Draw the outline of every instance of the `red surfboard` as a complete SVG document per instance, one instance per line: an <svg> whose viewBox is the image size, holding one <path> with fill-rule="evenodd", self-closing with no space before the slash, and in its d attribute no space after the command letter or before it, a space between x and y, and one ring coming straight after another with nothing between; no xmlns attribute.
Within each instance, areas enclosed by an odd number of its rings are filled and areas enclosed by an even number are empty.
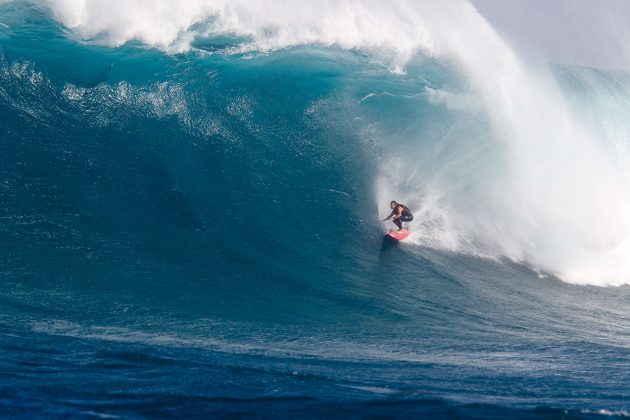
<svg viewBox="0 0 630 420"><path fill-rule="evenodd" d="M385 235L399 241L406 239L412 233L405 229L403 229L399 231L391 231Z"/></svg>

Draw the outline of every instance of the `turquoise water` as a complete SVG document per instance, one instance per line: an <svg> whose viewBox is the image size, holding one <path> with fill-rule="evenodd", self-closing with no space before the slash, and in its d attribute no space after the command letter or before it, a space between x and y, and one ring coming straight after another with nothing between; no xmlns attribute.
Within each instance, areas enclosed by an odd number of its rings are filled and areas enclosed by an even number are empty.
<svg viewBox="0 0 630 420"><path fill-rule="evenodd" d="M417 183L456 167L439 185L460 190L459 197L478 196L474 184L508 164L500 159L505 148L492 142L492 120L485 111L445 106L431 98L431 92L471 93L466 75L453 61L418 53L399 75L364 51L304 44L267 52L224 53L244 40L237 35L196 39L191 50L171 55L134 41L117 47L78 41L44 9L24 2L0 3L0 249L0 370L0 414L8 416L93 417L273 415L314 416L436 416L470 418L534 418L624 416L630 411L630 327L628 286L601 287L596 276L586 285L575 285L535 258L483 254L487 247L445 246L443 226L426 207L428 192ZM622 73L558 67L553 70L573 109L593 118L587 122L593 131L601 121L586 106L611 107L607 87L627 85ZM415 205L417 237L411 243L392 245L382 240L388 201L399 196ZM398 168L398 177L408 180L381 198L384 168ZM408 173L408 161L420 163L420 172ZM473 212L482 205L454 203Z"/></svg>

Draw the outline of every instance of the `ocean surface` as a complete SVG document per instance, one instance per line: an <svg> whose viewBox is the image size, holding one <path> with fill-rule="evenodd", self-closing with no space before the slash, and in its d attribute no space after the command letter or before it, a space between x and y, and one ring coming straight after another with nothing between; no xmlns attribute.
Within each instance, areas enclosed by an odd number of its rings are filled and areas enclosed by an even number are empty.
<svg viewBox="0 0 630 420"><path fill-rule="evenodd" d="M566 418L612 418L630 415L630 72L523 59L468 2L297 2L279 1L102 2L60 1L0 1L0 416L29 418L259 417ZM397 244L383 240L390 199L407 204L415 214L410 240Z"/></svg>

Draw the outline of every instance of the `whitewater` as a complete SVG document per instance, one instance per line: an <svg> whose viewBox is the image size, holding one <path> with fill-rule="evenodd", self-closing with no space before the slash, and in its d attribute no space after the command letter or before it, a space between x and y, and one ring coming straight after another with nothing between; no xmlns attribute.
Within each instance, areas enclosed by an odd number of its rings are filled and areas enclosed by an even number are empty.
<svg viewBox="0 0 630 420"><path fill-rule="evenodd" d="M552 49L555 38L543 39L545 8L514 1L501 7L484 1L277 1L5 0L0 2L0 354L4 379L0 385L0 413L9 416L95 417L198 416L420 416L520 418L626 416L629 410L630 315L630 123L630 70L610 67L585 44L565 56ZM397 246L383 240L390 199L407 204L414 213L411 238ZM587 27L593 40L611 39L609 53L622 64L624 31L613 25ZM520 38L501 25L500 14L521 6L533 27ZM581 7L594 21L616 22L615 1ZM550 11L577 20L571 5L559 1Z"/></svg>

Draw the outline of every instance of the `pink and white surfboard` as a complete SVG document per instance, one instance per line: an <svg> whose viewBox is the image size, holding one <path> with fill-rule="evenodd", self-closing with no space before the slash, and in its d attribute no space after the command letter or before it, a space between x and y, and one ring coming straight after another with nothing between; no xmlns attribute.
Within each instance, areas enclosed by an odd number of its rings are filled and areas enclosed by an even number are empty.
<svg viewBox="0 0 630 420"><path fill-rule="evenodd" d="M405 229L403 229L399 231L390 231L387 235L394 239L399 241L405 239L412 233Z"/></svg>

